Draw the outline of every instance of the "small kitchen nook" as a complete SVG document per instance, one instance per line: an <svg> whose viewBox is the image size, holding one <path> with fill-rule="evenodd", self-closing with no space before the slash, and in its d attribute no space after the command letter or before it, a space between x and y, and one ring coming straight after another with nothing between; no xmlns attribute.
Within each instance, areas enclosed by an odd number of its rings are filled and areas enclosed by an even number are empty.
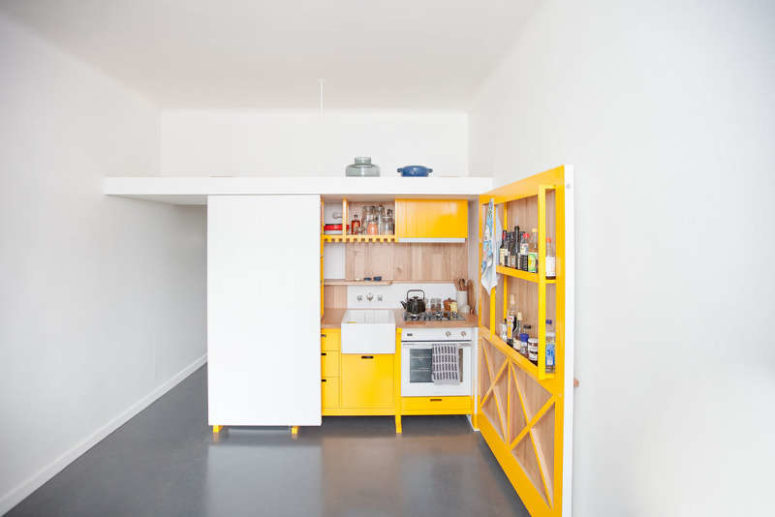
<svg viewBox="0 0 775 517"><path fill-rule="evenodd" d="M106 193L175 203L207 205L208 378L208 419L215 435L238 426L288 426L294 437L327 418L384 417L393 419L397 436L403 433L403 417L463 414L482 436L531 515L561 515L572 433L573 277L572 171L567 165L494 188L481 178L348 178L329 182L226 178L197 179L187 183L184 178L112 178L105 180Z"/></svg>

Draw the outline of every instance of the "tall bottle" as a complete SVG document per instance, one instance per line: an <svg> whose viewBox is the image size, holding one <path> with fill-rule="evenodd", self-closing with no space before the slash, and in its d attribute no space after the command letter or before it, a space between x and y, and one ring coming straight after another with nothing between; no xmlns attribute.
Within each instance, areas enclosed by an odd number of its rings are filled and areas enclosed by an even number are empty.
<svg viewBox="0 0 775 517"><path fill-rule="evenodd" d="M556 278L556 261L553 243L551 238L546 238L546 255L545 276L548 278Z"/></svg>
<svg viewBox="0 0 775 517"><path fill-rule="evenodd" d="M499 251L499 265L503 266L507 266L508 248L508 234L506 230L502 231L501 245Z"/></svg>
<svg viewBox="0 0 775 517"><path fill-rule="evenodd" d="M523 319L522 313L517 311L517 315L514 328L513 335L516 339L522 331Z"/></svg>
<svg viewBox="0 0 775 517"><path fill-rule="evenodd" d="M507 318L507 343L511 345L513 342L514 332L513 334L516 317L516 304L515 297L512 293L509 297L509 308Z"/></svg>
<svg viewBox="0 0 775 517"><path fill-rule="evenodd" d="M537 273L538 258L537 235L537 231L534 227L530 236L528 248L528 266L527 271L533 273Z"/></svg>
<svg viewBox="0 0 775 517"><path fill-rule="evenodd" d="M511 247L510 252L510 259L509 267L516 268L518 267L519 243L519 234L520 236L519 226L515 226L512 234L512 238L510 242Z"/></svg>

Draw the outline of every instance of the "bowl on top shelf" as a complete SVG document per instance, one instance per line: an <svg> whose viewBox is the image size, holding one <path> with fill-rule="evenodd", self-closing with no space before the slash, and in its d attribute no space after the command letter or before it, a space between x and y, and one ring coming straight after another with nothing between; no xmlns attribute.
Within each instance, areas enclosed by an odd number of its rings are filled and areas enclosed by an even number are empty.
<svg viewBox="0 0 775 517"><path fill-rule="evenodd" d="M402 177L427 177L433 170L427 167L419 165L408 165L397 169L398 173L400 173Z"/></svg>

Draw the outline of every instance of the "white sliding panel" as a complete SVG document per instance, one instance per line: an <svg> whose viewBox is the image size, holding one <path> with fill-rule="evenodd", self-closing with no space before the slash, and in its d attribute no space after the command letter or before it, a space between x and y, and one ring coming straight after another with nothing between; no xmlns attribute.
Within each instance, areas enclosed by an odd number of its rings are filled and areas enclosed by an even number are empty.
<svg viewBox="0 0 775 517"><path fill-rule="evenodd" d="M318 195L257 196L208 196L208 404L210 425L321 425L320 296L320 200Z"/></svg>

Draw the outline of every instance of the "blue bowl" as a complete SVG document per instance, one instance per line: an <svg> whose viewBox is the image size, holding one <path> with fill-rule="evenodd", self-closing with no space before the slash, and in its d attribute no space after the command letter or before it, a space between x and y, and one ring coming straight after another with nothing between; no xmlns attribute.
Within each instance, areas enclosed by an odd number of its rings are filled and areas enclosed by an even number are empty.
<svg viewBox="0 0 775 517"><path fill-rule="evenodd" d="M404 177L425 177L429 175L432 171L432 169L424 166L416 165L408 165L396 170Z"/></svg>

